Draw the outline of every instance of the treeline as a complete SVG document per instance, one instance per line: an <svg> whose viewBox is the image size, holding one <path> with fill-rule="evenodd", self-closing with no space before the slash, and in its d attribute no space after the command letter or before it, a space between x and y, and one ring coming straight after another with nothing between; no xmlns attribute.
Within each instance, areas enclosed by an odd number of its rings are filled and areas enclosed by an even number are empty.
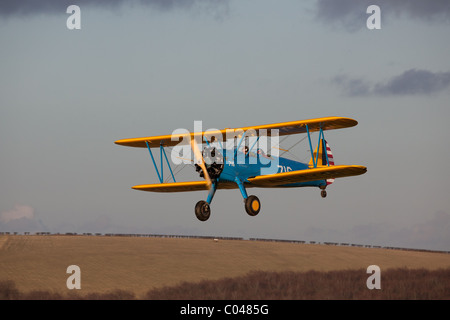
<svg viewBox="0 0 450 320"><path fill-rule="evenodd" d="M66 294L44 291L20 292L12 281L0 281L0 300L138 300L283 300L323 300L327 299L340 300L372 300L376 299L389 300L450 300L450 268L435 270L398 268L383 271L381 278L381 289L368 289L366 282L368 276L365 269L321 272L317 271L299 272L273 272L257 271L251 272L244 276L232 278L225 278L217 280L206 280L195 283L184 282L176 286L150 290L141 297L137 297L132 291L117 290L105 293L92 293L84 295L77 292L71 292Z"/></svg>
<svg viewBox="0 0 450 320"><path fill-rule="evenodd" d="M397 250L414 251L425 252L446 253L450 253L450 251L435 250L423 249L407 248L388 246L368 245L348 243L326 242L307 241L295 240L270 239L262 238L251 238L248 240L257 241L282 242L287 243L312 244L339 246L362 247L367 248L390 249Z"/></svg>
<svg viewBox="0 0 450 320"><path fill-rule="evenodd" d="M241 237L206 236L190 235L176 235L154 234L140 234L118 233L74 233L70 232L64 233L36 232L37 233L24 232L23 235L54 235L58 236L62 235L73 236L95 236L118 237L145 237L168 238L200 239L223 240L247 240ZM256 241L279 242L287 243L310 244L357 247L387 249L424 252L445 253L450 253L450 251L423 249L407 248L388 246L368 245L347 243L327 242L308 241L298 240L270 239L264 238L249 238L248 241ZM0 235L21 235L17 232L0 232Z"/></svg>

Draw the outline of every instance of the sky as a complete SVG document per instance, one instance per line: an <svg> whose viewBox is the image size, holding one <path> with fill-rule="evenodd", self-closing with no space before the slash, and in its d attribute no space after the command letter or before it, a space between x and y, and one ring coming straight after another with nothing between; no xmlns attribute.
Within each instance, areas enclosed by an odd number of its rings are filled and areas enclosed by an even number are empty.
<svg viewBox="0 0 450 320"><path fill-rule="evenodd" d="M446 184L450 177L447 167L449 161L450 75L450 3L446 0L363 0L308 0L304 1L232 0L120 0L112 1L58 0L34 1L1 1L0 15L0 232L47 232L168 234L283 239L387 246L450 251L450 200ZM273 189L248 189L259 198L263 207L257 217L247 216L239 190L222 190L217 192L211 205L211 218L205 222L198 221L194 213L195 202L206 199L207 192L163 194L132 190L130 186L158 182L148 150L114 145L117 139L167 134L178 128L193 130L195 120L201 120L204 128L231 128L328 116L350 117L359 121L356 127L324 132L337 164L365 165L369 170L364 175L336 180L327 190L329 195L323 200L317 188ZM379 5L381 29L369 29L366 24L372 13L365 12L370 5ZM79 5L81 29L68 29L67 22L72 16L66 10L69 5ZM290 151L308 162L308 146L305 140ZM179 173L178 180L200 179L188 165ZM298 134L283 142L289 148L304 137Z"/></svg>

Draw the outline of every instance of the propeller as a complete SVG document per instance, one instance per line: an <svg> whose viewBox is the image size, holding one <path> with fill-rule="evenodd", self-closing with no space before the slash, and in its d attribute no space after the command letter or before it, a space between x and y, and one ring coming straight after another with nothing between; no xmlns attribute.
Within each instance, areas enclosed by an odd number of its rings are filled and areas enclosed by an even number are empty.
<svg viewBox="0 0 450 320"><path fill-rule="evenodd" d="M194 138L191 138L191 147L194 153L196 159L203 171L205 180L206 180L208 190L211 189L212 183L207 170L205 164L202 154L200 151L196 141L194 136Z"/></svg>

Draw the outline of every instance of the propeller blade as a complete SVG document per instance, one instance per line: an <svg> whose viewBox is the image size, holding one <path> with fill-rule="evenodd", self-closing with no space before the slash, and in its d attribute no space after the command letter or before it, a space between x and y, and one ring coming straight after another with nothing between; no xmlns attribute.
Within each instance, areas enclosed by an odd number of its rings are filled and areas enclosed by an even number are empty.
<svg viewBox="0 0 450 320"><path fill-rule="evenodd" d="M205 164L202 154L200 151L194 137L194 138L191 138L191 147L194 153L195 157L199 163L199 164L203 171L205 180L207 181L207 186L209 191L211 188L212 182L210 178L207 170Z"/></svg>

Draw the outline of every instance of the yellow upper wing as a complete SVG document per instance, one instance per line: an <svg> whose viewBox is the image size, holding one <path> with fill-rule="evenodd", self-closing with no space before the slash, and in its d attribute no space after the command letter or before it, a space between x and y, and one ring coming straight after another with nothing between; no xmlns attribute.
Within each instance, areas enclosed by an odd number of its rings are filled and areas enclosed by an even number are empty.
<svg viewBox="0 0 450 320"><path fill-rule="evenodd" d="M367 168L363 166L353 165L339 165L335 166L327 166L310 169L265 175L247 179L254 187L274 187L283 186L296 183L329 179L359 175L366 172Z"/></svg>
<svg viewBox="0 0 450 320"><path fill-rule="evenodd" d="M223 141L225 141L227 137L227 131L231 130L233 131L242 130L242 132L249 130L256 130L265 129L267 130L278 129L280 136L303 133L307 132L306 127L307 124L309 132L319 131L321 127L324 130L329 130L350 127L357 125L357 121L353 119L341 117L325 117L315 119L294 121L271 124L238 128L230 129L226 129L215 131L209 131L205 133L210 136L222 137ZM115 141L116 144L125 146L136 147L147 147L148 142L149 147L170 146L174 146L183 143L190 143L190 139L182 140L189 135L186 134L176 134L172 135L165 135L137 138L123 139ZM189 133L190 138L197 136L203 136L204 132L199 133ZM270 135L269 130L266 134Z"/></svg>

